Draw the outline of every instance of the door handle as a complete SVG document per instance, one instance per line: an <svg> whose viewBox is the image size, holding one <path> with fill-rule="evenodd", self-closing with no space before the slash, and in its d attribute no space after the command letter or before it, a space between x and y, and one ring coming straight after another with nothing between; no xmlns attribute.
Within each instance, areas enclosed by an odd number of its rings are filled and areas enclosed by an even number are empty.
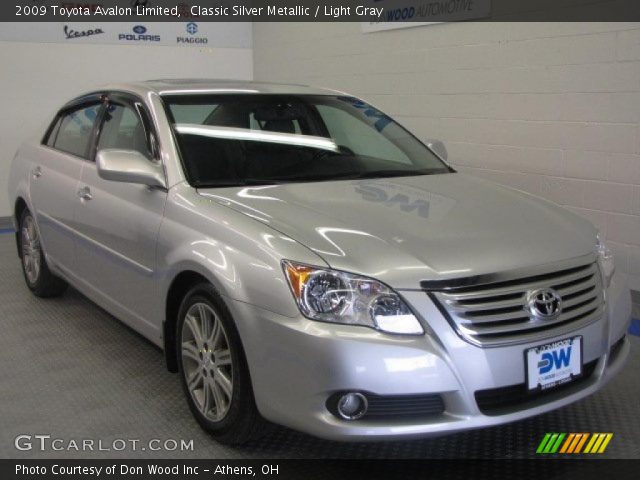
<svg viewBox="0 0 640 480"><path fill-rule="evenodd" d="M34 178L36 179L41 177L42 173L42 168L39 166L37 166L33 168L31 172L33 177Z"/></svg>
<svg viewBox="0 0 640 480"><path fill-rule="evenodd" d="M83 186L85 187L80 188L77 193L78 197L83 200L90 200L92 199L92 195L89 187L87 186Z"/></svg>

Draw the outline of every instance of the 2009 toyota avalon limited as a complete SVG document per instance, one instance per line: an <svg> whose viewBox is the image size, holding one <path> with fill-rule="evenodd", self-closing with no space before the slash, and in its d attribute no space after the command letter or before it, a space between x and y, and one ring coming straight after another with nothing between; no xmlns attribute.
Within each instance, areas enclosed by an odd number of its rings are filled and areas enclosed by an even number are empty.
<svg viewBox="0 0 640 480"><path fill-rule="evenodd" d="M459 173L446 164L446 151L438 141L422 142L377 108L347 94L299 86L190 80L114 85L81 96L63 106L45 131L19 149L12 166L9 188L15 215L18 249L28 287L39 297L58 296L70 284L164 350L169 371L179 372L188 404L199 424L221 442L240 443L261 433L266 420L329 439L362 440L417 437L511 422L558 408L596 392L620 370L628 354L629 293L623 274L614 274L613 258L591 223L545 200Z"/></svg>

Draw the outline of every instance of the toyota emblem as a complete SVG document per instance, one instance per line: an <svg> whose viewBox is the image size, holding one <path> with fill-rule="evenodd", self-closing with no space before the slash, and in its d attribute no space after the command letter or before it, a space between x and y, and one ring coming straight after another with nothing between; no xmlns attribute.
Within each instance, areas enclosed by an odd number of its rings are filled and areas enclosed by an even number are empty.
<svg viewBox="0 0 640 480"><path fill-rule="evenodd" d="M550 288L543 288L532 291L527 294L526 303L529 312L534 318L545 320L556 318L562 312L562 299L556 291Z"/></svg>

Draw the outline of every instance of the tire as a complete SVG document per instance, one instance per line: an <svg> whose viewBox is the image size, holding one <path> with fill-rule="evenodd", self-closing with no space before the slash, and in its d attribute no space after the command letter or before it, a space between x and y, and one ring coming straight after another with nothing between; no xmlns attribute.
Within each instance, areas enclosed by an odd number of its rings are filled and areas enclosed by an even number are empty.
<svg viewBox="0 0 640 480"><path fill-rule="evenodd" d="M180 307L176 324L176 349L180 378L189 407L201 427L221 443L239 445L258 438L264 433L268 424L260 415L256 407L248 368L240 338L230 313L220 296L209 283L201 283L192 288L186 295Z"/></svg>
<svg viewBox="0 0 640 480"><path fill-rule="evenodd" d="M22 213L19 223L19 253L21 260L24 277L28 287L37 297L54 297L62 295L69 286L65 281L51 273L47 263L39 236L39 233L33 216L29 210L25 209Z"/></svg>

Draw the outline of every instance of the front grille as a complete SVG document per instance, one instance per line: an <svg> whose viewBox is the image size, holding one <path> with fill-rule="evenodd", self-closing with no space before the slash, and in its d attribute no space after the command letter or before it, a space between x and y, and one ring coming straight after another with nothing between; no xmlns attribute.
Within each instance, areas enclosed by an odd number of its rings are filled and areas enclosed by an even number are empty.
<svg viewBox="0 0 640 480"><path fill-rule="evenodd" d="M496 346L538 340L543 332L546 336L560 335L584 326L596 320L604 311L604 298L598 265L592 259L590 263L574 266L553 272L541 273L531 276L515 276L506 280L504 275L497 281L473 285L463 281L451 286L440 284L430 292L431 297L448 319L461 337L474 344L482 346ZM527 309L526 300L527 294L541 288L553 288L562 298L562 311L556 318L550 319L535 318Z"/></svg>
<svg viewBox="0 0 640 480"><path fill-rule="evenodd" d="M367 399L368 407L366 414L360 420L388 420L404 418L409 418L413 419L429 417L442 414L445 409L444 403L442 397L437 394L405 395L378 395L362 392ZM327 407L330 412L337 416L337 404L338 400L345 392L337 392L329 397L327 401Z"/></svg>
<svg viewBox="0 0 640 480"><path fill-rule="evenodd" d="M566 394L568 390L577 390L587 381L592 377L599 360L595 360L583 365L582 375L572 381L547 390L529 391L526 384L521 384L493 389L476 391L475 396L476 402L481 412L486 415L492 416L504 414L519 408L519 409L526 408L528 404L538 402L542 399L561 394Z"/></svg>

